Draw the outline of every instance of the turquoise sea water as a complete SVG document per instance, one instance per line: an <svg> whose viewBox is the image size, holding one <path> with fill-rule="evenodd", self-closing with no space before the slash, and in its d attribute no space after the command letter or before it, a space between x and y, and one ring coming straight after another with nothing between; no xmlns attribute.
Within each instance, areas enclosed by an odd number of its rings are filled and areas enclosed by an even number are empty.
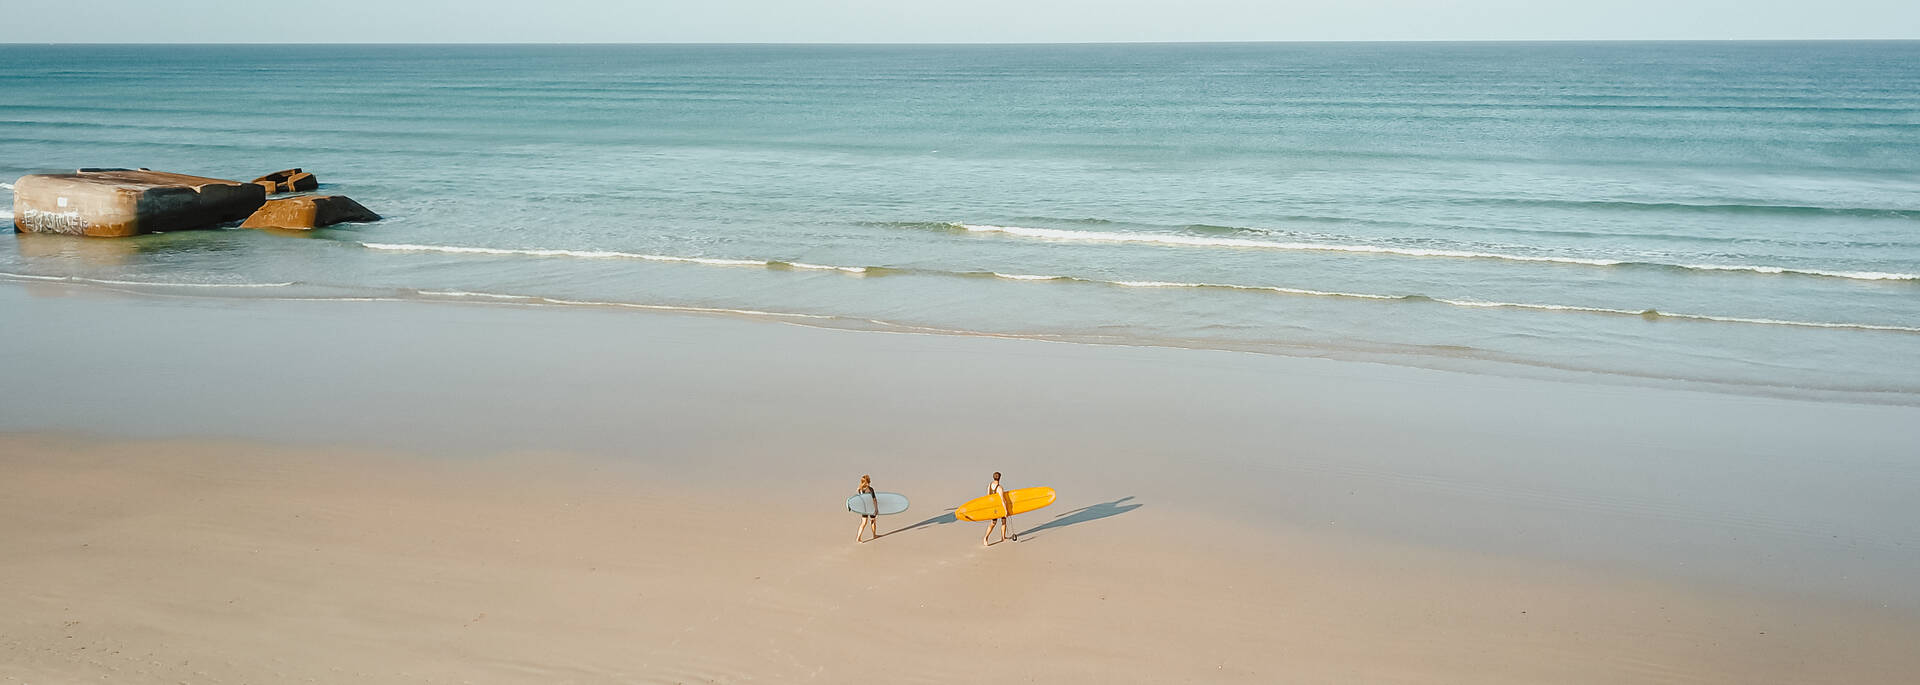
<svg viewBox="0 0 1920 685"><path fill-rule="evenodd" d="M1920 391L1920 42L1811 43L1285 44L1017 46L0 46L0 178L86 166L132 166L241 179L296 165L390 218L303 236L212 230L103 241L26 234L0 243L0 278L105 280L104 286L211 297L421 298L575 306L658 306L745 310L818 325L1019 335L1078 341L1211 347L1606 381L1696 384L1720 390L1916 404Z"/></svg>

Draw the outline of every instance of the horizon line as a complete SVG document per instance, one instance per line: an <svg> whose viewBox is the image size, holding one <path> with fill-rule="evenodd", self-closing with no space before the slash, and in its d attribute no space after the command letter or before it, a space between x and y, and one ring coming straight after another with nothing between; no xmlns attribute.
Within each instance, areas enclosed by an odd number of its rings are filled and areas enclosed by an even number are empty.
<svg viewBox="0 0 1920 685"><path fill-rule="evenodd" d="M102 41L0 42L0 46L824 46L931 46L1085 46L1108 45L1249 45L1272 44L1568 44L1591 43L1771 43L1920 42L1920 37L1908 38L1644 38L1520 39L1422 39L1400 40L1366 39L1288 40L1048 41L943 41L921 42L873 41L640 41L612 42L584 41L460 41L290 42L245 41L239 42L196 41L160 42L106 42Z"/></svg>

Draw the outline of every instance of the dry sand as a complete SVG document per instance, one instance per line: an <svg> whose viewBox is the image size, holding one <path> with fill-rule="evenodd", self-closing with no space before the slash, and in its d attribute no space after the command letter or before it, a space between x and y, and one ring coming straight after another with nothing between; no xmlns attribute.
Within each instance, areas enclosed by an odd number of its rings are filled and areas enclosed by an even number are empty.
<svg viewBox="0 0 1920 685"><path fill-rule="evenodd" d="M0 682L370 683L827 682L1444 682L1478 683L1771 682L1908 682L1920 669L1920 625L1906 612L1735 593L1316 531L1245 527L1173 508L1113 503L1086 513L1049 509L1015 520L1023 540L981 548L981 525L943 522L944 502L917 499L911 512L883 519L888 534L873 543L853 544L855 517L820 506L821 493L765 489L699 497L638 465L565 455L522 453L466 462L416 455L199 440L116 441L43 434L0 435Z"/></svg>

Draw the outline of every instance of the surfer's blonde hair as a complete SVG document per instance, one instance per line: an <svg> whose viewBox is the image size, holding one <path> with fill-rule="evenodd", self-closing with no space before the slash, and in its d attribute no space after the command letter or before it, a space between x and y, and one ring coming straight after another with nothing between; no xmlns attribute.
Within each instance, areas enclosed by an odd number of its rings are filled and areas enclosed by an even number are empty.
<svg viewBox="0 0 1920 685"><path fill-rule="evenodd" d="M863 486L870 485L870 475L862 475L860 481Z"/></svg>

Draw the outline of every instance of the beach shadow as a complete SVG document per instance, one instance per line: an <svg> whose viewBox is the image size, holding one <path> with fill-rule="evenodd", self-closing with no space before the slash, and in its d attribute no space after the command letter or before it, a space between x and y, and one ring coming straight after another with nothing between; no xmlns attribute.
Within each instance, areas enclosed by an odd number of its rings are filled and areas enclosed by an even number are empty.
<svg viewBox="0 0 1920 685"><path fill-rule="evenodd" d="M1113 501L1095 504L1061 514L1047 522L1018 533L1019 541L1024 543L1032 535L1038 532L1054 529L1106 518L1126 513L1141 507L1139 503L1128 503L1135 496L1127 496Z"/></svg>
<svg viewBox="0 0 1920 685"><path fill-rule="evenodd" d="M957 508L947 508L943 514L939 514L915 524L898 530L890 531L885 535L891 535L910 531L932 525L943 525L956 522L957 520L952 513Z"/></svg>

